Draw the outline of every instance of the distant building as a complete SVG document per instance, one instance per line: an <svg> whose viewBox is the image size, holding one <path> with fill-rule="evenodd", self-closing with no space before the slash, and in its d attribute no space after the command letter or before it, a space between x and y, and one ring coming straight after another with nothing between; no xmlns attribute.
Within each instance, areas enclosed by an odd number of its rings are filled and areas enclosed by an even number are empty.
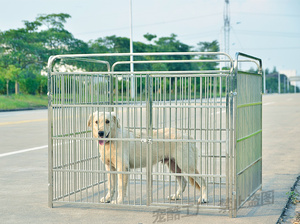
<svg viewBox="0 0 300 224"><path fill-rule="evenodd" d="M297 71L295 70L279 70L279 73L282 74L286 75L288 78L292 77L297 76ZM297 85L300 89L300 82L293 81L289 82L292 83L290 84L294 86Z"/></svg>

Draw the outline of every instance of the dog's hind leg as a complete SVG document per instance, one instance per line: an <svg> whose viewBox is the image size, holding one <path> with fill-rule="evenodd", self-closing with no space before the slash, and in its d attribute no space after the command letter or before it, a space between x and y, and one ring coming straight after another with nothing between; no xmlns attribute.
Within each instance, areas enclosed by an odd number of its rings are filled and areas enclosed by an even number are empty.
<svg viewBox="0 0 300 224"><path fill-rule="evenodd" d="M189 180L190 184L194 186L199 190L201 190L201 195L198 200L198 203L204 203L208 202L207 197L206 183L204 179L204 178L196 176L192 177L190 175ZM189 172L187 173L199 174L199 171L197 169L193 168L189 168Z"/></svg>
<svg viewBox="0 0 300 224"><path fill-rule="evenodd" d="M189 176L189 180L190 184L194 186L197 190L201 190L201 194L198 200L198 203L206 203L207 201L207 187L205 179L201 177L199 172L196 167L197 167L197 159L198 155L197 153L197 149L194 143L188 144L183 146L182 156L179 155L176 157L181 159L176 162L182 171L183 172L187 174L196 174L198 175Z"/></svg>
<svg viewBox="0 0 300 224"><path fill-rule="evenodd" d="M189 178L188 178L191 185L192 185L198 190L202 192L201 195L198 200L198 203L206 203L207 201L207 196L206 183L204 179L205 178L199 177L198 175L196 176L189 176ZM195 159L195 163L188 164L186 163L182 164L182 167L178 166L181 170L183 172L187 174L199 174L199 172L195 167L196 161ZM196 158L191 157L190 160L191 161Z"/></svg>
<svg viewBox="0 0 300 224"><path fill-rule="evenodd" d="M182 194L184 191L185 190L187 181L186 180L183 176L176 176L177 181L179 184L179 188L177 190L176 194L175 194L168 196L168 199L171 200L177 200L181 199ZM165 160L165 163L168 167L172 173L181 173L181 169L178 166L173 159L169 160Z"/></svg>

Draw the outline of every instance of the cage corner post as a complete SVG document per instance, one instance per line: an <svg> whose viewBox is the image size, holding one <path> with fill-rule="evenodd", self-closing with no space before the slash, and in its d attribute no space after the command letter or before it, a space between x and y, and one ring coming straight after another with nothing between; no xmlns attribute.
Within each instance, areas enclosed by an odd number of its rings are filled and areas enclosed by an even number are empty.
<svg viewBox="0 0 300 224"><path fill-rule="evenodd" d="M53 132L53 123L52 119L53 117L52 98L52 88L51 75L52 61L52 57L49 58L48 67L48 207L53 208L53 140L52 136Z"/></svg>
<svg viewBox="0 0 300 224"><path fill-rule="evenodd" d="M147 167L146 165L147 171L147 206L150 206L153 200L152 195L153 186L151 185L153 184L152 179L152 150L153 148L151 142L152 144L153 134L153 126L152 113L153 89L153 81L152 77L148 74L147 73L146 82L146 89L147 93L146 94L147 98L146 101L147 107L146 105L147 115L147 142L143 144L147 144Z"/></svg>

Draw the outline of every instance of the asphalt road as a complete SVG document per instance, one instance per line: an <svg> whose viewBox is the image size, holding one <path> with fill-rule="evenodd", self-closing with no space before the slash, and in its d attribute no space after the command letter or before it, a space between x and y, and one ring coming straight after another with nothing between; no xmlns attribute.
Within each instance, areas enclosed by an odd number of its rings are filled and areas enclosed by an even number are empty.
<svg viewBox="0 0 300 224"><path fill-rule="evenodd" d="M38 110L34 111L6 112L0 113L0 223L129 223L158 223L155 216L156 214L151 211L111 210L88 206L77 206L65 205L48 208L47 199L48 195L47 188L48 165L47 150L47 110ZM300 94L286 94L284 95L268 95L263 97L263 191L274 191L274 204L239 209L237 218L231 220L228 215L221 212L215 212L205 211L193 216L185 217L184 212L178 215L176 221L174 216L161 222L169 223L276 223L286 202L287 194L300 172Z"/></svg>

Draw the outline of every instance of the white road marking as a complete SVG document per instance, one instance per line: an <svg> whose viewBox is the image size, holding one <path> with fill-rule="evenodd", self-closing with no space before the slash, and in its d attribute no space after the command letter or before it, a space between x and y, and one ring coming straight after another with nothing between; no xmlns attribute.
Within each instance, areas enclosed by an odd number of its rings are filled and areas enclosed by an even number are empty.
<svg viewBox="0 0 300 224"><path fill-rule="evenodd" d="M3 157L4 157L17 154L23 153L31 151L33 151L46 148L49 146L47 145L43 145L45 146L41 146L27 149L21 150L16 151L7 153L0 154L0 158Z"/></svg>
<svg viewBox="0 0 300 224"><path fill-rule="evenodd" d="M267 102L269 103L264 103L263 106L274 104L274 102Z"/></svg>
<svg viewBox="0 0 300 224"><path fill-rule="evenodd" d="M46 121L49 119L37 119L33 120L25 120L21 121L9 122L0 123L0 126L10 125L19 124L26 123L37 122Z"/></svg>

